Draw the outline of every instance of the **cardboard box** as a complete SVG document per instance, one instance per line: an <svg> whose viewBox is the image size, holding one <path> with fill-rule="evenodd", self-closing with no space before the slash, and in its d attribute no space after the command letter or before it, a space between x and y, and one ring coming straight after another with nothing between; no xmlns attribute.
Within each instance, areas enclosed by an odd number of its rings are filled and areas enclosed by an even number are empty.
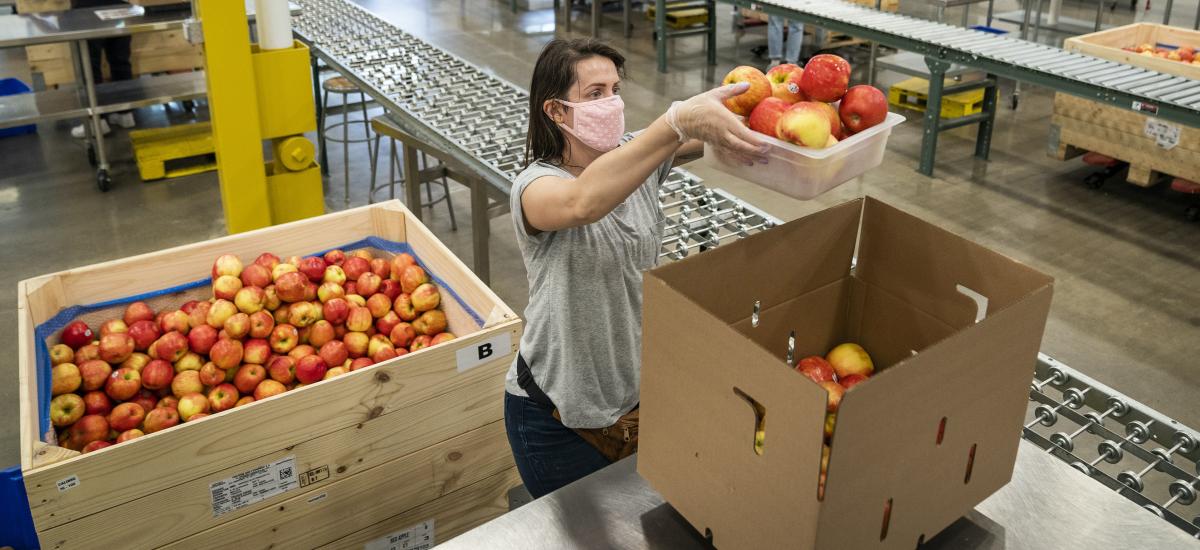
<svg viewBox="0 0 1200 550"><path fill-rule="evenodd" d="M698 530L721 548L913 548L922 537L929 539L1009 481L1015 461L1028 391L1052 295L1052 278L869 197L848 202L645 274L639 472ZM795 357L822 354L840 342L860 342L874 357L877 375L847 392L840 405L824 499L817 496L826 402L826 391L786 365L788 334L795 330ZM765 435L761 455L754 450L755 431L761 417ZM982 309L960 287L988 297ZM755 302L761 305L757 324L752 320Z"/></svg>

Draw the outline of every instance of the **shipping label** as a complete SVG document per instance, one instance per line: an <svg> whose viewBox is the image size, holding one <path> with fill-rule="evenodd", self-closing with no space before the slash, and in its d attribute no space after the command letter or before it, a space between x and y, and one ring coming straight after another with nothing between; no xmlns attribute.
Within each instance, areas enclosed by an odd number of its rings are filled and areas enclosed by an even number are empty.
<svg viewBox="0 0 1200 550"><path fill-rule="evenodd" d="M428 550L435 545L434 531L434 519L429 519L417 525L384 536L368 542L364 546L364 550Z"/></svg>
<svg viewBox="0 0 1200 550"><path fill-rule="evenodd" d="M291 455L276 461L210 484L213 518L221 515L256 503L299 487L300 483L295 466L295 456Z"/></svg>
<svg viewBox="0 0 1200 550"><path fill-rule="evenodd" d="M510 332L504 331L482 342L456 350L457 372L462 373L477 367L492 360L509 355L512 351L512 341Z"/></svg>
<svg viewBox="0 0 1200 550"><path fill-rule="evenodd" d="M1170 150L1177 146L1180 140L1180 132L1181 130L1179 125L1156 119L1147 119L1145 123L1144 132L1146 137L1154 139L1159 147L1168 150Z"/></svg>
<svg viewBox="0 0 1200 550"><path fill-rule="evenodd" d="M74 474L56 482L57 487L60 492L64 492L77 487L80 483L78 476Z"/></svg>

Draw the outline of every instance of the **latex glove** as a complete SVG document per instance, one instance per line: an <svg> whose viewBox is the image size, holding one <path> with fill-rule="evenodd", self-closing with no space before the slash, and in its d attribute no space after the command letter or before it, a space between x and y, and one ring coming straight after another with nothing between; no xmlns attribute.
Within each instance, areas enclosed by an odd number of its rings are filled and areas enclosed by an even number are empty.
<svg viewBox="0 0 1200 550"><path fill-rule="evenodd" d="M744 82L720 87L698 95L685 101L673 103L666 115L667 124L680 135L681 141L696 139L728 151L741 160L749 164L756 162L765 163L769 146L744 124L740 118L725 107L722 101L741 94L748 90L749 84Z"/></svg>

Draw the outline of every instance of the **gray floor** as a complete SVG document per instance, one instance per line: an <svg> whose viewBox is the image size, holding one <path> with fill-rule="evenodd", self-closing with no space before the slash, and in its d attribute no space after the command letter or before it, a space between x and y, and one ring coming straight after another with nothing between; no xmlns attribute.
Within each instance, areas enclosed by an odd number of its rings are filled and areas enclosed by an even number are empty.
<svg viewBox="0 0 1200 550"><path fill-rule="evenodd" d="M973 160L973 128L942 134L935 179L915 173L921 134L917 114L893 133L883 166L811 202L796 201L711 170L700 163L689 167L711 186L724 188L786 220L868 193L1045 271L1057 278L1056 294L1043 347L1050 354L1192 426L1200 426L1200 409L1194 405L1200 384L1194 372L1200 364L1200 291L1194 279L1200 271L1200 226L1182 220L1183 199L1159 188L1143 190L1117 181L1096 192L1080 182L1091 171L1079 162L1058 162L1044 156L1051 95L1027 85L1020 110L1000 113L990 163ZM15 283L31 276L216 237L224 232L216 175L208 174L141 184L123 130L110 143L116 189L99 194L82 148L67 135L68 125L42 125L37 135L0 139L0 234L5 236L0 272L0 351L0 419L0 466L18 462ZM360 0L405 29L524 86L539 48L555 36L555 18L548 10L510 14L502 1ZM644 125L663 112L670 102L709 89L735 64L762 64L748 50L765 42L763 30L752 31L735 43L726 6L721 6L718 66L705 67L699 37L674 42L670 74L655 73L650 27L639 14L632 39L621 38L619 14L606 15L602 33L630 57L624 94L630 129ZM514 308L522 310L528 300L524 272L513 237L509 216L491 221L493 289ZM451 232L444 205L436 206L428 225L468 264L472 263L466 189L453 186L459 229ZM358 145L351 157L352 206L366 204L367 150ZM330 211L343 208L340 149L332 150L326 203ZM137 111L143 127L188 119L184 113L156 108ZM0 51L0 76L26 76L22 52ZM574 31L588 31L588 17L578 14ZM905 2L905 10L932 14L916 2ZM946 20L957 21L957 12L949 11ZM1130 16L1118 9L1116 22Z"/></svg>

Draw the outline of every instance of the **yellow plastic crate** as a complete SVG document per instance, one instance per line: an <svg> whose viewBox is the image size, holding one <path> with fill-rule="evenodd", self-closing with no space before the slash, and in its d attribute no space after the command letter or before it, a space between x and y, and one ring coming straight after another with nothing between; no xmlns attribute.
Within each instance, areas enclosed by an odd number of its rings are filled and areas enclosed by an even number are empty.
<svg viewBox="0 0 1200 550"><path fill-rule="evenodd" d="M130 138L141 178L145 181L181 176L216 170L211 124L206 122L167 127L130 131ZM168 169L167 162L186 161L173 163L179 166Z"/></svg>
<svg viewBox="0 0 1200 550"><path fill-rule="evenodd" d="M681 2L679 3L670 3L666 4L666 13L665 18L667 26L676 29L681 29L709 22L707 9L700 7L695 7L695 2ZM656 6L652 4L648 4L646 13L647 19L654 20L656 13Z"/></svg>
<svg viewBox="0 0 1200 550"><path fill-rule="evenodd" d="M893 85L889 90L888 99L890 104L899 107L923 112L927 109L929 84L928 80L919 78L911 78ZM981 88L942 96L940 118L959 118L981 112L985 91ZM960 83L947 78L944 82L945 87Z"/></svg>

